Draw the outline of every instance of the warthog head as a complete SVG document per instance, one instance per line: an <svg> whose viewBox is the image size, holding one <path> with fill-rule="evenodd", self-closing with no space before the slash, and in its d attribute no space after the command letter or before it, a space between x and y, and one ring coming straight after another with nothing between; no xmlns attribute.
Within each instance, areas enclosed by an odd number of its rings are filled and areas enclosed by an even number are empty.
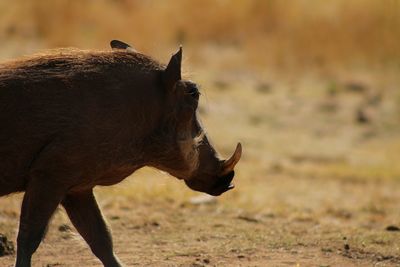
<svg viewBox="0 0 400 267"><path fill-rule="evenodd" d="M241 144L238 143L235 151L229 159L225 160L220 158L208 138L198 118L197 111L200 93L196 84L190 81L182 80L181 73L182 48L172 57L168 65L162 73L162 78L166 91L166 113L164 125L164 131L169 138L169 147L164 155L165 160L162 166L156 166L185 181L188 187L194 190L204 192L216 196L234 188L232 181L234 174L234 168L240 159L242 151Z"/></svg>

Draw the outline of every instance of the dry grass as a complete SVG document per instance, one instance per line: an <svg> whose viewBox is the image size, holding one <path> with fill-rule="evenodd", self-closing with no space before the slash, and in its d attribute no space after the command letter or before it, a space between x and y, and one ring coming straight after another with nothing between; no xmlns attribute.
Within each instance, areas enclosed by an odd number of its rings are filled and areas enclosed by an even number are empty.
<svg viewBox="0 0 400 267"><path fill-rule="evenodd" d="M242 64L260 67L270 66L287 69L314 65L320 68L331 68L335 66L351 65L356 67L389 65L398 64L400 57L399 47L400 39L400 4L398 0L358 0L354 1L334 0L321 2L314 0L299 0L288 3L275 0L226 1L204 0L200 6L197 1L177 0L170 2L155 0L150 1L118 0L87 0L76 2L64 0L52 1L48 0L34 1L15 0L11 3L4 1L0 3L1 25L0 30L3 43L16 53L47 47L74 46L90 48L104 48L111 38L121 38L131 42L141 50L156 53L178 43L190 44L198 50L208 46L228 46L244 54Z"/></svg>

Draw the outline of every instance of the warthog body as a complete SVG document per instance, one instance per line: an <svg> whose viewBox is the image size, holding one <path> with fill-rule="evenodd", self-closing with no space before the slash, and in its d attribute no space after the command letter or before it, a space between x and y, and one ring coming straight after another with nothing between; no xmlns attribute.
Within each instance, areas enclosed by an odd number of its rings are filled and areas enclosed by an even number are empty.
<svg viewBox="0 0 400 267"><path fill-rule="evenodd" d="M183 180L192 189L218 195L232 188L233 168L239 159L241 151L240 144L230 160L221 160L209 142L196 116L199 93L196 84L181 79L180 69L182 53L181 49L172 57L167 67L135 51L127 45L116 40L111 43L114 50L102 51L59 50L0 65L0 196L16 192L24 191L19 230L16 266L30 266L31 258L42 238L49 219L59 204L64 206L73 224L105 266L121 266L113 252L111 238L93 194L93 188L97 185L111 185L119 182L143 166L155 167Z"/></svg>

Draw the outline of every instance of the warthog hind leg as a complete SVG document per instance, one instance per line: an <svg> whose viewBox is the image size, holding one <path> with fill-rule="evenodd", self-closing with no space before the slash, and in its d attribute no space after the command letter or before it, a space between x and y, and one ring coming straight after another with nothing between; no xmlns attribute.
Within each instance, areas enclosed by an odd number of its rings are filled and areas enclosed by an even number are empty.
<svg viewBox="0 0 400 267"><path fill-rule="evenodd" d="M101 213L94 196L92 190L89 191L72 194L66 196L62 203L70 219L82 237L83 237L90 247L92 251L106 267L118 267L122 266L113 252L113 247L111 235Z"/></svg>

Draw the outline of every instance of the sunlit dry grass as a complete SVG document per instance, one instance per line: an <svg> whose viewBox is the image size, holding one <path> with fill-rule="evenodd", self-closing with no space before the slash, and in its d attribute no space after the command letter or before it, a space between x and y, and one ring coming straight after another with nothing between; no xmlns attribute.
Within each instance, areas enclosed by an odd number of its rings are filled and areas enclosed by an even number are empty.
<svg viewBox="0 0 400 267"><path fill-rule="evenodd" d="M160 51L180 43L189 44L198 50L211 46L224 46L231 47L244 55L243 65L262 67L270 66L287 69L314 65L320 68L330 69L337 66L350 65L356 67L399 64L400 56L398 46L400 42L400 3L396 0L358 0L354 1L336 0L325 1L301 0L288 2L273 0L228 1L222 0L205 0L200 4L196 1L176 0L167 2L158 0L146 1L117 0L81 1L51 0L32 1L17 0L10 2L4 1L0 3L1 36L3 40L3 49L8 46L15 54L40 48L67 46L75 46L89 48L105 48L111 38L120 38L130 42L143 51L161 55Z"/></svg>

